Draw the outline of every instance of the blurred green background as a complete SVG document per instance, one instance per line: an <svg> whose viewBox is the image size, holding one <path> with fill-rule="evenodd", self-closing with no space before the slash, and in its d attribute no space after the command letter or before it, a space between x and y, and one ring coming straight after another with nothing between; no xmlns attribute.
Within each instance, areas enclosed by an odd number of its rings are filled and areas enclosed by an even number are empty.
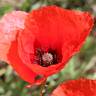
<svg viewBox="0 0 96 96"><path fill-rule="evenodd" d="M79 53L74 56L73 57L68 63L62 71L57 74L54 75L49 77L46 84L47 84L46 88L46 92L45 92L44 96L50 96L50 94L54 88L56 88L57 85L64 81L66 81L72 79L77 79L81 77L89 78L92 79L96 79L96 27L95 29L96 24L95 24L93 29L90 35L87 39L84 45ZM34 9L36 9L42 6L51 5L55 5L63 7L63 8L72 9L87 11L91 12L95 17L96 13L96 0L0 0L0 17L4 16L2 15L13 10L22 10L28 12ZM14 71L11 66L10 66L4 62L0 62L0 96L39 96L40 88L40 86L34 86L30 88L26 88L24 87L28 84L27 83L20 79Z"/></svg>

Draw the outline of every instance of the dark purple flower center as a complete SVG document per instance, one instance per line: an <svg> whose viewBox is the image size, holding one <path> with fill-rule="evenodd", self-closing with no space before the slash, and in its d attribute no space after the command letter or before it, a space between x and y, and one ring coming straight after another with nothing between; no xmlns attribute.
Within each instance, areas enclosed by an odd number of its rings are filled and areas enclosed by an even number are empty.
<svg viewBox="0 0 96 96"><path fill-rule="evenodd" d="M61 60L61 56L56 53L58 52L51 50L50 50L47 52L42 51L39 47L38 49L36 49L35 53L35 57L34 62L35 62L40 65L44 67L48 67L48 66L56 64L60 62ZM59 58L59 56L60 56L60 57Z"/></svg>
<svg viewBox="0 0 96 96"><path fill-rule="evenodd" d="M54 49L50 48L46 50L42 48L44 47L41 47L41 44L37 41L39 40L35 40L34 45L34 54L30 54L31 59L30 57L30 59L32 64L37 64L43 67L46 67L60 63L62 60L62 53L61 46L58 50L58 48Z"/></svg>

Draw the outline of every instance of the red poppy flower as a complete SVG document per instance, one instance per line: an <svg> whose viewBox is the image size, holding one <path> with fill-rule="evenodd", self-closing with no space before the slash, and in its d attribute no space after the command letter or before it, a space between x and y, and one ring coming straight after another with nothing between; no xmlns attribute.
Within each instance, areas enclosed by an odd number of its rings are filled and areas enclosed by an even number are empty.
<svg viewBox="0 0 96 96"><path fill-rule="evenodd" d="M30 83L34 83L38 81L40 82L46 78L47 77L59 71L64 67L69 58L77 52L78 52L87 36L88 36L93 25L93 20L91 16L88 12L80 12L72 10L69 10L61 8L54 6L46 6L48 7L44 7L37 10L33 10L32 12L28 13L17 11L10 13L6 15L1 19L0 26L0 44L1 48L0 53L0 58L5 59L7 53L7 58L10 63L20 76L21 78Z"/></svg>
<svg viewBox="0 0 96 96"><path fill-rule="evenodd" d="M51 96L96 96L96 80L92 80L86 79L82 78L84 79L72 80L68 81L58 86L53 92Z"/></svg>

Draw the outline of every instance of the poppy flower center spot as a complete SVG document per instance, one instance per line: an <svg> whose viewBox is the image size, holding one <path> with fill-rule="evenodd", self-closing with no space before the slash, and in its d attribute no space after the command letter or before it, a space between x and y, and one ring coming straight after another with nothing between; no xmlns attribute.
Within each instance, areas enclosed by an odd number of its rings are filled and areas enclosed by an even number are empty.
<svg viewBox="0 0 96 96"><path fill-rule="evenodd" d="M46 52L43 50L39 48L38 47L35 51L35 57L33 61L31 60L34 64L38 64L39 65L43 67L47 67L55 64L58 64L60 60L59 59L59 53L58 55L55 49L55 51L53 50L49 50ZM35 62L36 63L34 63L34 62Z"/></svg>

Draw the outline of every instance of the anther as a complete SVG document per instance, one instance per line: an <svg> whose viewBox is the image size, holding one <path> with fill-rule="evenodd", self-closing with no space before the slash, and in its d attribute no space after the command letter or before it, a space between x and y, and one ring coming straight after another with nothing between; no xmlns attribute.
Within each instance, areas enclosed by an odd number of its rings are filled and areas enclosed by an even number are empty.
<svg viewBox="0 0 96 96"><path fill-rule="evenodd" d="M53 63L53 59L54 59L52 54L50 53L44 53L42 56L42 61L45 66L47 65L51 65Z"/></svg>

